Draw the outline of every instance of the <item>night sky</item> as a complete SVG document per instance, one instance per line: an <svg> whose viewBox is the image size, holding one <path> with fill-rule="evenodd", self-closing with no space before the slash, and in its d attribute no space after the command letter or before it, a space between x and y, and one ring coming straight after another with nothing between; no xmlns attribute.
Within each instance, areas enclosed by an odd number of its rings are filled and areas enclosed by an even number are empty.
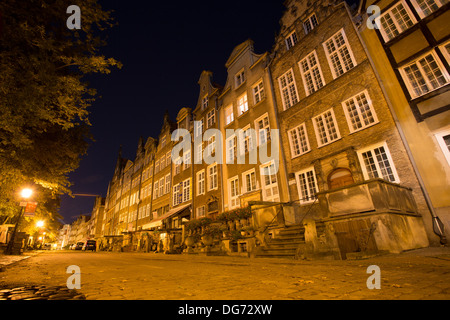
<svg viewBox="0 0 450 320"><path fill-rule="evenodd" d="M168 111L173 121L181 107L195 108L198 96L198 80L203 69L213 71L213 81L225 86L226 76L225 64L234 47L247 39L253 39L256 53L270 51L274 43L275 36L279 31L279 21L284 11L283 0L235 0L221 1L213 0L167 1L99 0L105 10L114 10L114 17L118 25L107 31L107 46L102 49L102 54L108 57L113 57L123 63L122 70L114 69L111 74L89 77L91 87L96 88L101 97L92 106L90 119L92 126L91 130L95 140L82 160L79 168L69 176L74 194L80 193L106 196L107 188L115 167L119 146L123 145L123 157L134 160L139 137L146 139L150 136L157 137L161 129L164 112ZM91 214L95 197L71 197L63 196L60 211L64 223L71 223L81 214Z"/></svg>

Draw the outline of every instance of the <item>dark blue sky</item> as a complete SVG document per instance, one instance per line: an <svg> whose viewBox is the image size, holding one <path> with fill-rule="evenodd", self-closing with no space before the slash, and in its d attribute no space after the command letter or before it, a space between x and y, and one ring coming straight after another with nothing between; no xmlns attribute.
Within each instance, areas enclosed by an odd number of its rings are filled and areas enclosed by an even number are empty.
<svg viewBox="0 0 450 320"><path fill-rule="evenodd" d="M226 1L208 0L174 1L99 0L104 9L115 11L113 15L119 25L106 32L108 44L101 52L106 56L115 58L123 63L122 70L115 70L109 75L94 76L90 80L91 86L97 89L102 98L97 100L91 108L92 132L95 140L82 160L79 168L70 175L73 193L106 195L108 183L112 176L119 147L123 144L123 156L133 160L139 137L158 136L165 111L169 111L171 118L175 119L178 110L183 107L194 107L197 101L199 76L204 69L214 72L214 81L224 86L226 79L226 70L224 65L235 46L250 38L255 42L255 52L260 53L271 50L284 8L282 0L230 0ZM71 223L78 215L91 213L94 198L63 196L60 211L65 223Z"/></svg>

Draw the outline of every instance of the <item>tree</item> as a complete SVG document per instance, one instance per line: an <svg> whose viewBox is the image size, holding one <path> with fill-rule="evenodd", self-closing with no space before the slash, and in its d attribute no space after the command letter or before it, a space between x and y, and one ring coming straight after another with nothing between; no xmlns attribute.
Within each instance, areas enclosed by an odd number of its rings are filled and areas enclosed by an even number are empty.
<svg viewBox="0 0 450 320"><path fill-rule="evenodd" d="M112 58L107 58L99 53L101 47L106 45L104 34L107 29L113 26L112 12L103 10L96 0L84 0L78 5L81 9L81 30L69 30L65 24L69 16L66 12L72 1L60 0L1 0L0 5L0 216L14 215L17 210L17 200L16 191L24 184L33 184L41 187L48 200L43 202L52 202L61 194L70 193L68 174L78 167L81 156L85 154L92 139L89 132L89 108L97 97L95 89L90 88L86 80L86 75L96 73L109 74L113 67L121 68L121 63Z"/></svg>

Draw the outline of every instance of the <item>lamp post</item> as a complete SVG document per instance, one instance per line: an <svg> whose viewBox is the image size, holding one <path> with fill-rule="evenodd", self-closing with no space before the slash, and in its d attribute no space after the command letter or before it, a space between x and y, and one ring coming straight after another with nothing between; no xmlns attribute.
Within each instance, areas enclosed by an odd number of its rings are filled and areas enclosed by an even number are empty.
<svg viewBox="0 0 450 320"><path fill-rule="evenodd" d="M23 216L25 210L25 206L22 206L18 217L10 240L8 243L7 250L6 248L5 254L10 255L14 254L13 253L13 249L15 238L16 232L22 216ZM21 191L21 195L22 199L26 200L26 199L30 198L33 192L30 188L26 188Z"/></svg>

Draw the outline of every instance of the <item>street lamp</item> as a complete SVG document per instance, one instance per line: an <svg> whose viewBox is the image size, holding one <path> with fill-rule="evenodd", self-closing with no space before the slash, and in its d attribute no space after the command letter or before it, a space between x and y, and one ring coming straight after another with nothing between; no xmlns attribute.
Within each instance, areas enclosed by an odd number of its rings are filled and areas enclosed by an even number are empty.
<svg viewBox="0 0 450 320"><path fill-rule="evenodd" d="M41 228L44 226L44 222L45 221L41 220L36 223L36 227Z"/></svg>
<svg viewBox="0 0 450 320"><path fill-rule="evenodd" d="M9 241L8 244L5 254L12 255L16 232L22 216L23 216L25 209L23 205L19 213L13 232ZM23 200L29 199L32 195L33 194L33 190L29 188L23 188L20 193Z"/></svg>

